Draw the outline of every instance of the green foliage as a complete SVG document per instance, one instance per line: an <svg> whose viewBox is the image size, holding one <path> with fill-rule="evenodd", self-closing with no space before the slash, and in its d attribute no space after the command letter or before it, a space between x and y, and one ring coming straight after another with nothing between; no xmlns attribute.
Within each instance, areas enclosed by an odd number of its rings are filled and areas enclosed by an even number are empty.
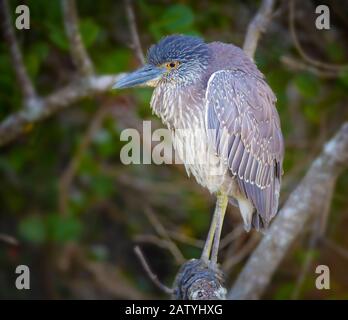
<svg viewBox="0 0 348 320"><path fill-rule="evenodd" d="M326 51L328 55L330 60L335 61L344 61L346 56L345 54L345 50L341 43L337 42L333 42L325 45Z"/></svg>
<svg viewBox="0 0 348 320"><path fill-rule="evenodd" d="M104 198L109 197L115 190L115 185L113 181L110 177L102 176L103 175L98 175L94 177L93 178L93 184L92 186L93 190L98 197Z"/></svg>
<svg viewBox="0 0 348 320"><path fill-rule="evenodd" d="M91 18L87 18L80 21L79 28L82 40L87 49L95 43L100 32L99 26ZM55 44L59 49L67 51L69 50L69 43L66 35L64 30L61 25L58 25L54 23L48 23L49 37L53 44Z"/></svg>
<svg viewBox="0 0 348 320"><path fill-rule="evenodd" d="M106 52L100 55L96 56L98 72L103 73L114 73L123 72L127 70L130 66L130 62L132 57L131 51L126 49L110 49L106 48Z"/></svg>
<svg viewBox="0 0 348 320"><path fill-rule="evenodd" d="M320 88L320 86L318 78L311 74L307 73L301 73L294 77L294 82L299 91L303 97L308 98L313 98L317 96L319 92Z"/></svg>
<svg viewBox="0 0 348 320"><path fill-rule="evenodd" d="M339 79L342 84L347 88L348 88L348 68L344 69L340 71Z"/></svg>
<svg viewBox="0 0 348 320"><path fill-rule="evenodd" d="M316 249L306 249L300 248L294 252L294 257L298 264L301 266L304 264L309 257L315 261L316 260L320 257L320 252Z"/></svg>
<svg viewBox="0 0 348 320"><path fill-rule="evenodd" d="M23 239L32 243L36 244L40 244L44 242L46 238L46 228L44 222L41 217L37 216L29 216L21 221L18 228L19 234Z"/></svg>
<svg viewBox="0 0 348 320"><path fill-rule="evenodd" d="M75 217L71 216L63 216L59 214L48 214L48 215L41 217L37 215L29 216L25 218L20 222L19 229L19 235L25 240L31 243L36 244L41 244L47 241L58 244L62 244L69 241L75 241L79 239L81 235L82 229L82 225L80 221Z"/></svg>
<svg viewBox="0 0 348 320"><path fill-rule="evenodd" d="M48 27L49 34L48 35L52 43L60 49L64 51L68 51L69 49L69 45L68 40L64 31L64 30L61 25L57 25L53 23L48 23L47 27Z"/></svg>
<svg viewBox="0 0 348 320"><path fill-rule="evenodd" d="M91 47L95 42L97 38L100 33L100 28L93 19L89 18L87 18L81 20L79 26L80 33L84 44L87 48Z"/></svg>
<svg viewBox="0 0 348 320"><path fill-rule="evenodd" d="M320 122L321 116L320 109L319 111L318 105L314 104L307 104L303 106L303 111L306 118L309 122L317 124Z"/></svg>
<svg viewBox="0 0 348 320"><path fill-rule="evenodd" d="M194 15L192 11L188 6L181 4L176 4L170 6L158 17L150 24L149 29L155 38L158 39L165 35L175 33L196 33L193 30L194 19Z"/></svg>
<svg viewBox="0 0 348 320"><path fill-rule="evenodd" d="M48 45L42 42L38 43L34 44L26 54L24 58L25 64L27 68L29 75L33 78L34 78L38 75L42 62L46 59L49 50Z"/></svg>
<svg viewBox="0 0 348 320"><path fill-rule="evenodd" d="M151 100L152 92L154 90L147 88L142 88L138 90L136 90L135 95L138 107L137 111L138 115L142 118L148 118L152 113L151 109L149 107L149 101Z"/></svg>
<svg viewBox="0 0 348 320"><path fill-rule="evenodd" d="M279 287L274 294L273 297L276 300L285 300L290 299L295 287L295 284L292 282L287 282L289 283L285 283L280 286Z"/></svg>
<svg viewBox="0 0 348 320"><path fill-rule="evenodd" d="M77 217L71 216L63 216L60 214L51 214L46 217L46 227L48 238L48 240L52 241L53 243L62 244L69 241L76 241L80 238L82 231L82 226L81 222Z"/></svg>
<svg viewBox="0 0 348 320"><path fill-rule="evenodd" d="M98 155L99 155L106 158L106 157L110 157L114 155L116 155L114 145L114 138L115 138L110 131L111 130L104 129L100 129L96 134L93 139L93 142L97 150Z"/></svg>

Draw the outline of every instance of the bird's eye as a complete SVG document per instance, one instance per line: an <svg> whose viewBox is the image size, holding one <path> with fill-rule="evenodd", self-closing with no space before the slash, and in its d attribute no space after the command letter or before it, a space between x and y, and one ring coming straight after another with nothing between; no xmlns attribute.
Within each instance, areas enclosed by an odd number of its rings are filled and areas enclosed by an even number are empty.
<svg viewBox="0 0 348 320"><path fill-rule="evenodd" d="M166 63L166 67L168 70L175 69L179 66L179 62L177 61L174 61Z"/></svg>

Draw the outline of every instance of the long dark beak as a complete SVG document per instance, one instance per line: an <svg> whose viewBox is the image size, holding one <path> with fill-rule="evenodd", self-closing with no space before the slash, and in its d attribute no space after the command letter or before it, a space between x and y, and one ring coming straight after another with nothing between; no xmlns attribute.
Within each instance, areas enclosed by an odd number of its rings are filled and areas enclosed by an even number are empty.
<svg viewBox="0 0 348 320"><path fill-rule="evenodd" d="M120 89L133 87L138 86L143 86L152 85L149 83L157 81L166 71L164 68L160 68L152 65L146 65L141 68L133 72L126 75L117 81L112 88L115 89Z"/></svg>

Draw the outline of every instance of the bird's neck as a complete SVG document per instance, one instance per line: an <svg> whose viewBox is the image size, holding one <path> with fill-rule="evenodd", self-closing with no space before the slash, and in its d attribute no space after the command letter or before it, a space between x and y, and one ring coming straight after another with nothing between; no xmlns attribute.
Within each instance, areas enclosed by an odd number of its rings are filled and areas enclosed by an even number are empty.
<svg viewBox="0 0 348 320"><path fill-rule="evenodd" d="M184 129L201 128L204 124L204 109L205 89L203 84L197 81L196 83L182 87L175 85L160 85L156 87L153 93L150 105L154 113L171 129Z"/></svg>

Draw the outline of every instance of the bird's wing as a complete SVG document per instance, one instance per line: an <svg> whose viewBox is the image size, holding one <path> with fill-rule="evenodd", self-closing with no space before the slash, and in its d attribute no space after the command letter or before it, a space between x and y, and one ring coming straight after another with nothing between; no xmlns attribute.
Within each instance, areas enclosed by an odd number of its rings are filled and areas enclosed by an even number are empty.
<svg viewBox="0 0 348 320"><path fill-rule="evenodd" d="M239 70L221 70L212 74L208 82L206 93L206 124L209 134L209 144L214 150L223 162L227 164L230 171L238 182L240 189L252 203L261 217L265 227L277 212L284 149L279 117L275 106L276 98L272 91L264 80Z"/></svg>

